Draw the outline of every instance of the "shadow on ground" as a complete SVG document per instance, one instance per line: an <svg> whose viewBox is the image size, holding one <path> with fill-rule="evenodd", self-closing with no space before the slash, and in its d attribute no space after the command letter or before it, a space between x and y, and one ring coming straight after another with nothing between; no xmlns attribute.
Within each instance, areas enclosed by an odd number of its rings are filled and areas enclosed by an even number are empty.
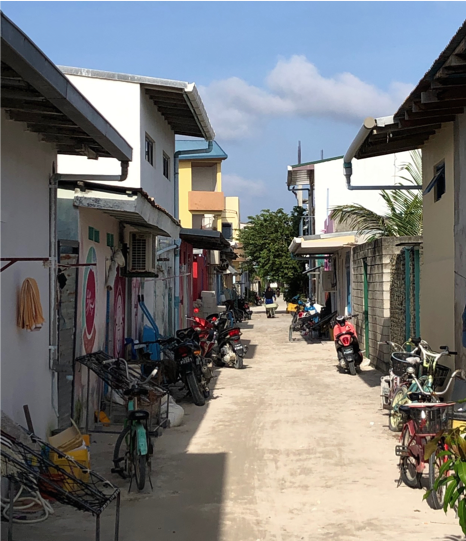
<svg viewBox="0 0 466 541"><path fill-rule="evenodd" d="M117 434L91 433L91 467L121 489L120 541L141 541L145 539L188 541L218 541L220 537L220 528L227 455L223 453L199 454L188 452L188 446L203 420L210 404L209 400L204 407L195 407L184 392L176 394L185 412L182 426L163 431L162 438L154 438L154 453L151 470L152 491L148 480L143 491L139 493L134 483L129 494L129 481L111 473L113 451ZM89 514L84 514L71 507L54 504L55 513L44 522L30 525L14 524L14 541L95 541L95 519ZM115 502L101 514L101 541L114 541ZM210 385L213 399L223 369L216 371ZM1 539L6 541L8 524L3 521L1 527L2 534ZM118 430L116 424L113 429Z"/></svg>

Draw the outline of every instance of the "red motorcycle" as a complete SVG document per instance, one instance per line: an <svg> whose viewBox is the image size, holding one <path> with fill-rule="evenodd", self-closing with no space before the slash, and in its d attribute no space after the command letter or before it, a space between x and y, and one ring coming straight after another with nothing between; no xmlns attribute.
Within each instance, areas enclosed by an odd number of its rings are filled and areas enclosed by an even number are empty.
<svg viewBox="0 0 466 541"><path fill-rule="evenodd" d="M336 316L335 323L333 330L334 339L340 367L348 371L352 375L356 375L357 371L356 371L363 359L363 354L360 348L356 330L353 324L348 321L350 319L355 316Z"/></svg>

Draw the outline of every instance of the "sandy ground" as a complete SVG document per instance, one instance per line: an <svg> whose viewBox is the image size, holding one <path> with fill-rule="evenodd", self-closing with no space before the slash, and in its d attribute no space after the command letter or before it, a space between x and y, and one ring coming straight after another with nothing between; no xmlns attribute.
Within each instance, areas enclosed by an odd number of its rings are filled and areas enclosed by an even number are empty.
<svg viewBox="0 0 466 541"><path fill-rule="evenodd" d="M92 435L93 467L123 488L120 540L125 541L282 541L361 540L406 541L431 540L458 541L464 539L454 515L432 510L422 501L423 491L397 486L398 472L394 448L397 439L387 429L387 416L379 407L379 373L367 366L357 377L337 373L334 346L330 342L307 344L297 336L293 343L288 342L289 317L282 302L276 319L266 319L263 308L257 308L251 322L243 324L245 341L250 344L245 370L223 369L218 372L212 399L204 409L183 403L186 413L183 426L165 431L162 437L156 440L152 474L154 489L143 494L127 493L127 483L110 474L113 435ZM94 539L92 517L61 508L56 515L41 525L17 528L15 539L22 541L85 541ZM102 514L102 541L112 540L114 510L113 505ZM2 539L6 539L5 530L2 524Z"/></svg>

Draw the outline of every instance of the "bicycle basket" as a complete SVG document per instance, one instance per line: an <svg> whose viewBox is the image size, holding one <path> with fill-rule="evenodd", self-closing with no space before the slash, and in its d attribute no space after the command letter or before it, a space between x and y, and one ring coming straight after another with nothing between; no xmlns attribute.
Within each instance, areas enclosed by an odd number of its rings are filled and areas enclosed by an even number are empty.
<svg viewBox="0 0 466 541"><path fill-rule="evenodd" d="M400 377L404 375L408 367L412 367L420 362L420 357L409 352L393 352L391 356L391 368L394 374Z"/></svg>
<svg viewBox="0 0 466 541"><path fill-rule="evenodd" d="M415 425L417 434L434 435L443 430L451 429L454 411L454 404L440 404L410 404L410 416L413 420Z"/></svg>
<svg viewBox="0 0 466 541"><path fill-rule="evenodd" d="M443 365L437 364L435 371L433 385L434 389L439 389L443 387L450 373L450 368L447 367Z"/></svg>

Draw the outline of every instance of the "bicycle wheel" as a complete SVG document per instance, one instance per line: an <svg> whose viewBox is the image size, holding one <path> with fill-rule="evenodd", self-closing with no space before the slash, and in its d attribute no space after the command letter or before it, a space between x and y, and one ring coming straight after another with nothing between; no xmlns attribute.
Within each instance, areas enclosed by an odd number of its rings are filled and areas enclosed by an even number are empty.
<svg viewBox="0 0 466 541"><path fill-rule="evenodd" d="M135 430L131 437L132 442L131 447L131 459L134 469L134 473L136 484L139 490L143 490L145 485L146 473L146 468L147 456L139 454L138 450L137 439L137 434Z"/></svg>
<svg viewBox="0 0 466 541"><path fill-rule="evenodd" d="M417 467L417 459L411 455L400 457L400 473L402 481L409 487L414 489L421 488L421 478L422 474L418 473L416 469ZM401 441L403 446L409 449L412 438L409 431L409 427L405 425Z"/></svg>
<svg viewBox="0 0 466 541"><path fill-rule="evenodd" d="M112 473L118 473L122 478L126 479L131 475L130 456L130 435L131 425L127 425L119 435L115 444L113 458L114 468L112 468Z"/></svg>
<svg viewBox="0 0 466 541"><path fill-rule="evenodd" d="M440 443L435 452L430 456L429 461L428 489L432 491L428 497L427 500L428 505L433 509L438 510L443 508L444 500L446 489L446 485L441 486L436 492L434 489L434 484L438 477L440 468L444 462L445 458L438 456L440 452L444 450L442 445Z"/></svg>
<svg viewBox="0 0 466 541"><path fill-rule="evenodd" d="M398 410L399 406L410 402L407 391L409 390L403 385L398 388L393 397L390 411L389 416L389 429L394 432L401 432L403 427L404 419L404 414Z"/></svg>

